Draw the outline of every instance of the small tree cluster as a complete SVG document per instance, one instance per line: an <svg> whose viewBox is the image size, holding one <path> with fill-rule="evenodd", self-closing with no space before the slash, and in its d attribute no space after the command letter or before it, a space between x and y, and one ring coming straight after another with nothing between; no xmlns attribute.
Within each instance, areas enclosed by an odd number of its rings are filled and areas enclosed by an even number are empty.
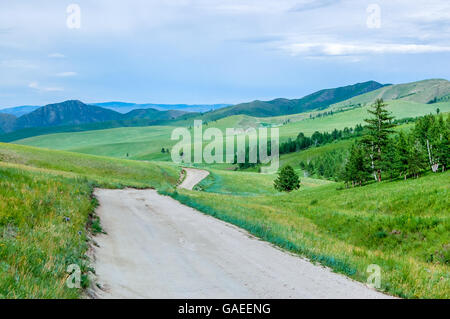
<svg viewBox="0 0 450 319"><path fill-rule="evenodd" d="M367 120L367 133L360 142L354 144L341 177L347 184L356 185L361 185L372 178L379 182L385 178L392 179L400 177L406 178L411 177L417 177L428 168L433 172L444 171L449 166L450 150L450 114L445 121L442 114L436 116L431 114L417 119L414 129L407 132L402 131L394 135L392 129L392 118L386 110L382 100L377 100L370 113L374 115L373 118Z"/></svg>

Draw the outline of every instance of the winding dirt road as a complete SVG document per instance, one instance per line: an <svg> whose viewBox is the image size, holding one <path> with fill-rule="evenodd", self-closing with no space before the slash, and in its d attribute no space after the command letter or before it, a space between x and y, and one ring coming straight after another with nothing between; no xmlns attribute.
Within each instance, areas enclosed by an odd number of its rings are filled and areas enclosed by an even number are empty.
<svg viewBox="0 0 450 319"><path fill-rule="evenodd" d="M195 185L196 185L209 175L209 171L199 169L189 168L184 168L182 169L186 172L186 176L182 183L177 187L187 189L192 190Z"/></svg>
<svg viewBox="0 0 450 319"><path fill-rule="evenodd" d="M100 289L96 288L92 293L97 298L296 298L384 298L388 297L361 284L308 261L280 250L268 243L257 239L241 229L201 213L153 190L139 190L133 189L115 190L95 189L95 195L99 201L100 205L97 211L107 235L97 235L94 240L98 246L94 247L96 280Z"/></svg>

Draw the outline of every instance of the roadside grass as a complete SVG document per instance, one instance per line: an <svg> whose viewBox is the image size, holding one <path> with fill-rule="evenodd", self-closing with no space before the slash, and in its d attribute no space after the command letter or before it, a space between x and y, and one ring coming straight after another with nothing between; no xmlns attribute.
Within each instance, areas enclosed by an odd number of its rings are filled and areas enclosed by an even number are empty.
<svg viewBox="0 0 450 319"><path fill-rule="evenodd" d="M68 276L67 267L72 264L77 264L82 271L81 284L85 288L88 284L87 274L89 265L86 253L88 246L88 231L86 224L89 215L94 209L96 201L91 198L92 186L85 178L69 178L50 174L0 166L0 298L80 298L80 289L69 289L65 284Z"/></svg>
<svg viewBox="0 0 450 319"><path fill-rule="evenodd" d="M88 234L103 232L100 221L93 212L98 202L92 196L93 187L118 188L127 187L167 189L174 186L179 176L179 170L175 165L167 163L160 164L116 159L58 151L47 150L30 147L0 143L0 298L79 298L82 294L81 289L71 289L66 286L67 266L76 263L81 269L81 287L88 287L89 260L86 255L88 248Z"/></svg>
<svg viewBox="0 0 450 319"><path fill-rule="evenodd" d="M337 183L309 188L304 188L289 194L248 196L178 190L169 194L176 199L205 213L234 224L247 230L256 236L329 267L354 279L364 282L368 279L367 267L372 264L380 265L382 272L381 291L400 297L415 298L450 298L450 255L449 184L450 172L435 174L429 174L419 179L373 184L360 188L344 189L338 190L342 185ZM239 184L240 175L234 180Z"/></svg>

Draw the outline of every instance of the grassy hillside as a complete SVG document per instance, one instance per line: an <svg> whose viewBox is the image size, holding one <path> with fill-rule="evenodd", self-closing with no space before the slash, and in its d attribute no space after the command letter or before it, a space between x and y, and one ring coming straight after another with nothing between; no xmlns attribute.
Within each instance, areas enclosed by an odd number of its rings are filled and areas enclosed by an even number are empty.
<svg viewBox="0 0 450 319"><path fill-rule="evenodd" d="M78 298L81 292L77 289L69 289L65 283L67 276L67 267L71 264L78 264L82 272L82 285L87 286L87 278L88 264L86 254L88 247L87 223L89 214L93 212L95 203L91 198L92 185L85 180L75 177L71 178L29 170L25 168L15 168L4 166L0 161L0 299L5 298Z"/></svg>
<svg viewBox="0 0 450 319"><path fill-rule="evenodd" d="M80 291L76 289L68 289L65 284L67 265L78 264L83 272L82 284L87 285L88 264L86 255L88 247L88 230L99 231L98 220L88 218L95 208L96 203L91 196L94 186L113 188L129 186L138 188L147 187L166 189L175 185L179 177L179 169L167 163L156 163L140 162L42 149L31 147L0 143L0 298L80 298Z"/></svg>
<svg viewBox="0 0 450 319"><path fill-rule="evenodd" d="M220 185L235 184L232 193L222 194L222 186L217 193L207 192L181 191L170 194L175 198L206 213L237 225L259 237L291 251L307 257L359 281L365 282L368 276L367 267L371 264L378 264L382 270L381 289L385 292L402 297L415 298L450 298L449 258L450 222L448 214L449 200L449 184L450 172L438 174L430 174L420 179L376 184L354 189L340 189L342 185L333 183L315 187L303 187L298 191L287 194L265 194L249 196L247 190L255 188L255 183L262 183L261 189L265 190L269 179L252 179L252 187L248 187L248 181L239 174L231 175L221 174Z"/></svg>
<svg viewBox="0 0 450 319"><path fill-rule="evenodd" d="M178 178L178 172L177 168L169 163L157 163L141 162L96 156L58 151L54 151L32 147L0 143L0 162L4 165L10 165L17 164L21 167L34 168L41 170L62 173L65 175L84 177L100 185L107 187L127 186L140 187L149 187L160 188L175 184Z"/></svg>
<svg viewBox="0 0 450 319"><path fill-rule="evenodd" d="M426 104L435 99L438 100L450 94L450 82L443 79L430 79L432 80L427 80L403 84L393 85L384 87L377 90L354 97L333 105L329 108L339 108L351 106L359 104L364 105L372 104L376 99L381 98L386 101L393 100L399 100L412 102Z"/></svg>

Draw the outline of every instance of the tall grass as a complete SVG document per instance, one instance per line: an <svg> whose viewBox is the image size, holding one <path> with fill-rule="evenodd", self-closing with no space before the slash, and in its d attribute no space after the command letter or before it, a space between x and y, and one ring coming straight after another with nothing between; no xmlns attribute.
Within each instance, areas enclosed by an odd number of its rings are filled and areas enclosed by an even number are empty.
<svg viewBox="0 0 450 319"><path fill-rule="evenodd" d="M65 284L67 276L66 270L68 265L75 264L80 266L82 273L82 284L87 285L88 260L85 254L88 247L86 223L89 215L94 210L95 202L91 199L92 185L84 179L57 176L17 169L0 167L0 298L76 298L80 296L80 289L69 289Z"/></svg>

